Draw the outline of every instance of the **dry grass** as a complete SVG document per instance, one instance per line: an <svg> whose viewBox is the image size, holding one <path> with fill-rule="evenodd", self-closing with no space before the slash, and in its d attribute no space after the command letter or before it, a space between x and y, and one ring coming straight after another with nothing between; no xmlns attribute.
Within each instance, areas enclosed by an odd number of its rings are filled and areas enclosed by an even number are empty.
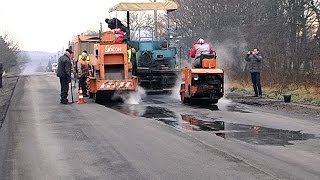
<svg viewBox="0 0 320 180"><path fill-rule="evenodd" d="M320 106L320 88L310 85L307 86L303 85L295 85L293 84L286 87L282 87L278 85L266 86L262 86L264 96L274 99L283 99L283 95L292 95L292 97L291 101L294 102L304 104L308 104ZM253 94L253 92L252 85L248 83L244 82L232 82L229 86L231 91L242 93L247 95L249 94Z"/></svg>

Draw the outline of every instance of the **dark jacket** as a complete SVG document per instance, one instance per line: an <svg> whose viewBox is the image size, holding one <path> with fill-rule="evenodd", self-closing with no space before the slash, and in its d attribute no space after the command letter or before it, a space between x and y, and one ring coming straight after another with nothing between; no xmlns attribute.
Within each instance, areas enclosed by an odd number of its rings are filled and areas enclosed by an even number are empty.
<svg viewBox="0 0 320 180"><path fill-rule="evenodd" d="M262 66L262 57L260 53L256 54L247 54L245 59L248 63L250 73L251 72L261 72Z"/></svg>
<svg viewBox="0 0 320 180"><path fill-rule="evenodd" d="M3 73L3 65L4 64L0 63L0 73L1 77Z"/></svg>
<svg viewBox="0 0 320 180"><path fill-rule="evenodd" d="M119 19L115 18L111 18L113 19L105 19L105 21L108 25L108 29L109 28L112 30L118 28L120 28L123 32L127 32L128 30L128 28L124 25L122 23Z"/></svg>
<svg viewBox="0 0 320 180"><path fill-rule="evenodd" d="M71 81L71 68L72 66L70 57L67 55L65 54L59 58L58 61L57 76L61 78L65 78L69 79L70 83Z"/></svg>

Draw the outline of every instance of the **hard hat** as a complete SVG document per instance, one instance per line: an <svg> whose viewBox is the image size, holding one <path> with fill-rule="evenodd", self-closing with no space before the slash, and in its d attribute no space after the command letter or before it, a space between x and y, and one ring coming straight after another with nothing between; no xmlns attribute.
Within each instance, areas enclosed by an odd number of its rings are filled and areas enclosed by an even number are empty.
<svg viewBox="0 0 320 180"><path fill-rule="evenodd" d="M73 54L73 52L71 48L67 48L69 49L66 49L66 53L67 52L71 54Z"/></svg>
<svg viewBox="0 0 320 180"><path fill-rule="evenodd" d="M204 39L200 38L198 40L199 45L200 44L204 44L205 43Z"/></svg>

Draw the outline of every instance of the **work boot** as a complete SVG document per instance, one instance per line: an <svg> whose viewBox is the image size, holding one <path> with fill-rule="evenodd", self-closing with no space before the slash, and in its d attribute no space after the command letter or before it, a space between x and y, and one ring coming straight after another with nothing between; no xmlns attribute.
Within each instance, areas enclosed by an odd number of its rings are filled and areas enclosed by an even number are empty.
<svg viewBox="0 0 320 180"><path fill-rule="evenodd" d="M60 104L69 105L73 103L71 102L65 101L61 101Z"/></svg>

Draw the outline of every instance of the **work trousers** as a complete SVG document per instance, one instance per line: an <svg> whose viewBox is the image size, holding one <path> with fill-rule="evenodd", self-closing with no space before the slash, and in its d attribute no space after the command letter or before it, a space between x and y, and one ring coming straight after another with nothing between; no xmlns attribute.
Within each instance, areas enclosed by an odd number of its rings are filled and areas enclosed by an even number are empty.
<svg viewBox="0 0 320 180"><path fill-rule="evenodd" d="M87 95L87 81L86 83L87 77L83 76L85 77L80 77L79 82L79 91L80 89L81 88L84 95Z"/></svg>
<svg viewBox="0 0 320 180"><path fill-rule="evenodd" d="M61 92L60 96L61 98L60 102L63 103L69 102L68 101L68 97L67 99L68 95L69 86L69 82L68 78L62 77L60 77Z"/></svg>
<svg viewBox="0 0 320 180"><path fill-rule="evenodd" d="M192 64L192 67L195 68L201 68L200 57L196 57L198 58L195 58Z"/></svg>
<svg viewBox="0 0 320 180"><path fill-rule="evenodd" d="M262 91L260 79L260 72L251 72L251 76L253 88L255 93L255 96L260 96L262 95Z"/></svg>
<svg viewBox="0 0 320 180"><path fill-rule="evenodd" d="M2 88L2 73L0 73L0 88Z"/></svg>

